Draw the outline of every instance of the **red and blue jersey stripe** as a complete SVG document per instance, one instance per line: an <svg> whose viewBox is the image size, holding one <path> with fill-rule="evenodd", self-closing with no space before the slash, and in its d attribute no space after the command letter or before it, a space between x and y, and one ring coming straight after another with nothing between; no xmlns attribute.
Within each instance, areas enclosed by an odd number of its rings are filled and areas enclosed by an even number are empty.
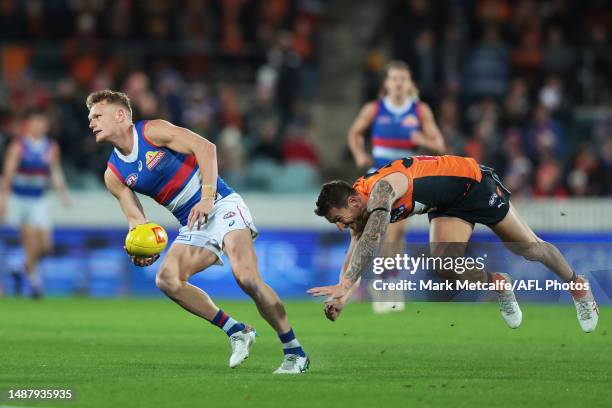
<svg viewBox="0 0 612 408"><path fill-rule="evenodd" d="M114 149L107 164L109 169L126 185L134 191L150 197L171 211L182 225L186 225L188 216L191 209L201 199L202 179L195 155L185 155L164 147L158 146L151 142L146 136L146 127L147 121L139 121L134 125L133 134L134 141L132 151L128 156L124 156L118 150ZM219 176L217 182L217 200L235 192Z"/></svg>
<svg viewBox="0 0 612 408"><path fill-rule="evenodd" d="M421 124L418 100L408 99L403 106L397 107L393 106L388 98L384 98L379 100L377 105L378 109L372 125L372 153L374 161L374 167L379 168L395 160L411 156L415 154L416 145L412 140L412 134L414 131L421 130Z"/></svg>
<svg viewBox="0 0 612 408"><path fill-rule="evenodd" d="M43 196L49 186L50 174L50 151L53 145L47 137L39 140L34 140L27 138L23 138L20 142L20 160L14 177L12 181L12 192L17 195L27 197L37 198Z"/></svg>

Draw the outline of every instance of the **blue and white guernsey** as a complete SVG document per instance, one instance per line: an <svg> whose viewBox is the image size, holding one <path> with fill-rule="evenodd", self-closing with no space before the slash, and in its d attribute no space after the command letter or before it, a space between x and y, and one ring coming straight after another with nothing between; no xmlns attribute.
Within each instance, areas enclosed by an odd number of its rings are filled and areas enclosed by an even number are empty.
<svg viewBox="0 0 612 408"><path fill-rule="evenodd" d="M408 99L403 106L397 107L393 106L388 97L386 97L378 101L376 114L372 126L372 145L373 149L372 154L374 161L374 168L380 168L395 160L415 155L415 150L417 146L412 140L412 133L417 130L421 130L421 121L420 104L418 100Z"/></svg>
<svg viewBox="0 0 612 408"><path fill-rule="evenodd" d="M173 213L182 226L186 225L191 208L201 200L202 178L195 156L182 154L164 147L158 146L151 142L145 135L147 121L138 121L133 128L133 147L129 156L124 156L115 148L111 154L107 167L127 186L134 191L150 197ZM232 194L235 191L218 176L217 181L217 200Z"/></svg>
<svg viewBox="0 0 612 408"><path fill-rule="evenodd" d="M49 186L50 174L50 154L54 144L46 137L39 140L34 140L27 138L20 139L20 160L14 177L12 181L12 191L15 195L32 198L39 198L43 196Z"/></svg>

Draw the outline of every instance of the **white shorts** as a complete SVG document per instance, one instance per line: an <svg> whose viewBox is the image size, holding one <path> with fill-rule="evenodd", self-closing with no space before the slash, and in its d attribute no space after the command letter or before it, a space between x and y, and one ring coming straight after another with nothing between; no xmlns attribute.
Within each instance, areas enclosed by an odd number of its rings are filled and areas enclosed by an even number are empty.
<svg viewBox="0 0 612 408"><path fill-rule="evenodd" d="M236 193L233 193L219 200L214 205L211 214L209 214L207 223L198 230L195 226L190 232L187 226L180 227L178 236L173 243L191 245L205 248L217 255L217 265L223 265L222 257L223 255L223 240L226 234L234 230L249 229L254 240L258 234L257 229L253 223L252 217L248 208L240 195Z"/></svg>
<svg viewBox="0 0 612 408"><path fill-rule="evenodd" d="M25 197L12 194L9 200L7 219L11 225L19 226L25 224L42 229L50 229L52 226L51 220L49 216L47 201L45 197Z"/></svg>

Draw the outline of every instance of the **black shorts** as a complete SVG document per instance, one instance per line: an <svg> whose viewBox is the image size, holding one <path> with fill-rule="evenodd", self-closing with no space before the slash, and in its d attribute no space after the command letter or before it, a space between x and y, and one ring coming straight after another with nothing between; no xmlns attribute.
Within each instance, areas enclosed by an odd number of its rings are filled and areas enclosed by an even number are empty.
<svg viewBox="0 0 612 408"><path fill-rule="evenodd" d="M493 169L486 166L481 165L482 177L480 182L475 181L470 185L466 194L455 204L446 208L439 208L428 213L429 220L439 217L457 217L473 224L478 223L489 226L493 226L501 221L505 217L509 210L511 193L502 183L498 176Z"/></svg>

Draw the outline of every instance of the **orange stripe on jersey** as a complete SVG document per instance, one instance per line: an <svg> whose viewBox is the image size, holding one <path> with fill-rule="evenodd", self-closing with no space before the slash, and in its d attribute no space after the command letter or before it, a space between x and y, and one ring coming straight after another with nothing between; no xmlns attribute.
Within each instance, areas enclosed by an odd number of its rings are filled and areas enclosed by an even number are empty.
<svg viewBox="0 0 612 408"><path fill-rule="evenodd" d="M379 180L390 174L399 172L406 175L410 181L407 192L394 203L392 213L400 214L400 219L404 218L412 213L414 203L413 198L414 180L426 177L455 177L471 179L480 182L482 178L482 174L479 165L474 159L448 155L444 156L415 156L394 161L372 173L358 179L353 186L358 193L368 199L373 187Z"/></svg>

